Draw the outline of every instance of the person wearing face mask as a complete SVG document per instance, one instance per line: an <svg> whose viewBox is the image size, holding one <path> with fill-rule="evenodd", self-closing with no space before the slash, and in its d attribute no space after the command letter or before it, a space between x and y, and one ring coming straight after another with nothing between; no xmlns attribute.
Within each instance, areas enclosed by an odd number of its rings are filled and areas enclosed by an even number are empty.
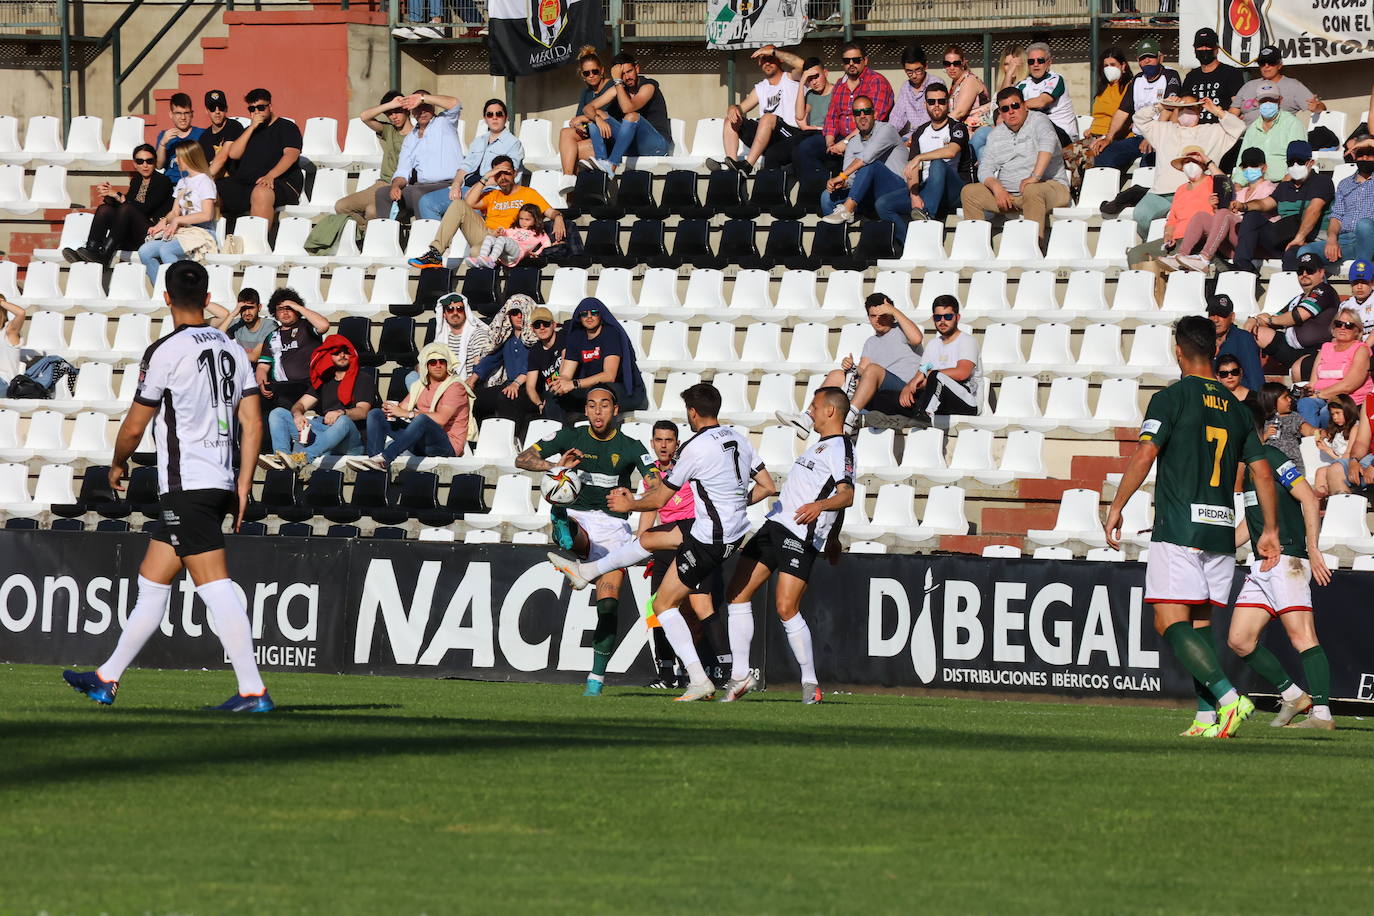
<svg viewBox="0 0 1374 916"><path fill-rule="evenodd" d="M1238 227L1233 269L1258 272L1261 259L1282 258L1285 270L1294 270L1304 246L1320 231L1331 211L1335 188L1329 176L1316 170L1310 144L1304 140L1290 142L1287 151L1288 172L1268 198L1257 199L1244 203L1242 219Z"/></svg>
<svg viewBox="0 0 1374 916"><path fill-rule="evenodd" d="M1167 265L1202 271L1209 270L1212 262L1220 253L1230 254L1236 242L1237 231L1244 205L1250 201L1269 197L1277 185L1265 177L1265 156L1260 150L1248 147L1241 156L1241 165L1233 177L1233 189L1230 201L1218 196L1218 208L1209 213L1199 212L1191 218L1172 258L1168 257L1162 259Z"/></svg>
<svg viewBox="0 0 1374 916"><path fill-rule="evenodd" d="M1178 72L1163 66L1159 43L1150 37L1137 43L1137 61L1142 71L1131 79L1105 133L1093 143L1092 149L1096 156L1094 166L1116 168L1124 172L1137 159L1145 166L1153 166L1155 162L1154 150L1140 137L1133 134L1118 139L1129 120L1139 108L1155 104L1162 99L1177 96L1182 85Z"/></svg>
<svg viewBox="0 0 1374 916"><path fill-rule="evenodd" d="M1185 231L1195 219L1210 220L1215 212L1218 190L1212 176L1218 172L1201 147L1191 146L1184 149L1179 157L1171 162L1172 167L1182 173L1185 180L1174 192L1167 217L1163 238L1136 246L1127 253L1127 262L1132 265L1140 264L1156 258L1173 270L1183 266L1177 256L1179 244L1185 236ZM1195 269L1208 270L1208 263L1204 262Z"/></svg>
<svg viewBox="0 0 1374 916"><path fill-rule="evenodd" d="M1374 258L1374 180L1374 138L1359 143L1354 149L1356 173L1342 180L1336 189L1335 198L1326 223L1326 242L1314 241L1302 246L1300 250L1324 256L1326 260L1334 264L1345 259L1368 261Z"/></svg>
<svg viewBox="0 0 1374 916"><path fill-rule="evenodd" d="M1099 62L1103 77L1102 89L1094 99L1091 113L1093 120L1084 138L1091 144L1107 134L1127 88L1131 82L1132 74L1124 51L1119 47L1113 46L1102 52Z"/></svg>
<svg viewBox="0 0 1374 916"><path fill-rule="evenodd" d="M1288 169L1287 148L1292 141L1306 139L1306 129L1296 116L1280 109L1280 92L1275 84L1265 83L1256 90L1259 101L1258 109L1259 115L1249 126L1241 142L1241 149L1258 148L1265 154L1267 162L1267 177L1274 181L1281 181Z"/></svg>
<svg viewBox="0 0 1374 916"><path fill-rule="evenodd" d="M1207 161L1215 162L1244 134L1244 124L1241 119L1224 111L1211 99L1200 100L1193 96L1183 95L1176 99L1165 99L1136 111L1133 120L1136 132L1154 147L1157 157L1154 179L1148 193L1135 204L1134 217L1141 239L1148 238L1151 221L1168 213L1174 192L1186 180L1183 172L1172 165L1181 158L1186 148L1195 146L1201 149ZM1219 121L1214 124L1203 124L1200 119L1203 110L1211 112Z"/></svg>
<svg viewBox="0 0 1374 916"><path fill-rule="evenodd" d="M1184 78L1181 91L1201 99L1210 98L1222 109L1229 109L1236 94L1247 81L1243 70L1219 62L1217 51L1221 46L1216 31L1210 28L1201 28L1195 33L1193 44L1194 56L1198 63ZM1223 172L1230 172L1235 166L1237 154L1246 147L1242 143L1232 147L1218 162ZM1215 117L1209 112L1202 112L1202 123L1215 123Z"/></svg>
<svg viewBox="0 0 1374 916"><path fill-rule="evenodd" d="M1261 48L1256 60L1261 76L1244 84L1236 94L1231 104L1230 112L1244 119L1247 126L1260 117L1258 90L1266 83L1277 87L1280 93L1279 109L1291 113L1306 111L1314 113L1326 110L1326 105L1311 90L1298 80L1283 75L1283 65L1278 47L1268 45Z"/></svg>

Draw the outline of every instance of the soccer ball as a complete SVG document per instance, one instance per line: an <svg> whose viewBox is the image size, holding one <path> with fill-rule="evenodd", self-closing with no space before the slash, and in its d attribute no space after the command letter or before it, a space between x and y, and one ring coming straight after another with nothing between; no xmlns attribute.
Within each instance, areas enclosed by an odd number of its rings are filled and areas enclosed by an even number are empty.
<svg viewBox="0 0 1374 916"><path fill-rule="evenodd" d="M578 497L582 483L580 474L574 468L556 467L546 472L541 481L541 493L544 499L552 505L563 506L570 504Z"/></svg>

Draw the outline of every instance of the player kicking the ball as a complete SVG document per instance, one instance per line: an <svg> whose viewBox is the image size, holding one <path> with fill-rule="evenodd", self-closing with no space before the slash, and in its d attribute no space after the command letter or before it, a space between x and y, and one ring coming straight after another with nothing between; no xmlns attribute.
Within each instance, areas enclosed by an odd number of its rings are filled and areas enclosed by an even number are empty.
<svg viewBox="0 0 1374 916"><path fill-rule="evenodd" d="M1193 626L1195 621L1209 626L1212 605L1224 606L1229 600L1235 563L1234 471L1242 461L1250 466L1262 522L1255 544L1262 572L1276 566L1280 552L1277 523L1277 496L1273 471L1255 433L1250 411L1216 380L1211 363L1215 348L1215 329L1202 315L1180 318L1174 328L1174 353L1184 378L1152 396L1140 434L1140 442L1127 467L1104 524L1108 545L1119 550L1123 507L1145 479L1156 457L1159 461L1154 527L1146 574L1145 600L1154 606L1155 627L1197 683L1200 700L1205 691L1218 700L1216 737L1231 738L1255 705L1235 689L1223 673L1212 640Z"/></svg>
<svg viewBox="0 0 1374 916"><path fill-rule="evenodd" d="M584 407L589 423L588 427L567 427L524 450L516 459L516 467L531 471L547 471L556 467L577 469L583 482L576 498L567 507L554 507L554 536L556 545L589 560L599 560L612 551L636 540L625 511L613 509L607 505L607 495L614 489L628 485L635 470L652 482L658 473L643 443L624 434L614 423L620 409L615 393L605 386L589 389ZM620 591L625 576L621 569L613 569L596 578L597 622L593 637L593 666L583 696L601 696L605 673L615 644ZM555 464L547 457L561 455Z"/></svg>
<svg viewBox="0 0 1374 916"><path fill-rule="evenodd" d="M772 480L747 438L732 428L719 426L720 392L708 383L699 383L681 392L694 435L680 447L676 463L659 485L637 500L628 489L620 488L608 494L607 501L613 512L658 510L685 484L691 482L696 500L696 517L675 524L657 526L599 560L585 563L570 562L552 553L548 558L578 589L612 570L627 568L648 558L654 550L675 550L674 561L654 597L653 610L672 647L688 672L689 686L679 701L707 700L713 696L716 688L706 673L694 645L689 627L679 610L693 591L701 589L714 571L736 553L749 529L746 507L777 492Z"/></svg>
<svg viewBox="0 0 1374 916"><path fill-rule="evenodd" d="M1318 547L1320 524L1319 499L1294 462L1273 446L1264 447L1278 485L1278 525L1282 556L1278 565L1265 571L1256 559L1235 602L1228 638L1230 647L1253 671L1279 691L1282 701L1278 715L1269 723L1273 726L1305 729L1336 730L1329 704L1330 674L1328 659L1316 636L1310 584L1314 578L1320 586L1328 585L1332 577ZM1271 651L1259 644L1260 635L1272 617L1280 620L1294 649L1298 651L1311 695L1297 686ZM1262 528L1253 479L1254 471L1248 473L1245 489L1245 523L1237 527L1236 545L1260 536ZM1256 415L1257 426L1262 428L1265 417ZM1302 721L1292 722L1301 713L1308 714Z"/></svg>
<svg viewBox="0 0 1374 916"><path fill-rule="evenodd" d="M145 350L134 401L118 433L108 481L116 491L149 422L153 422L157 454L160 515L139 572L137 600L111 657L93 672L63 671L67 684L100 704L113 704L123 673L162 622L174 580L187 568L237 676L238 692L214 710L266 713L274 708L257 669L248 615L228 576L222 524L231 515L238 530L249 499L262 430L258 389L244 350L221 331L204 323L209 277L204 265L188 260L175 263L167 270L165 295L176 329ZM235 423L240 436L237 488L235 484L233 445Z"/></svg>
<svg viewBox="0 0 1374 916"><path fill-rule="evenodd" d="M825 550L832 563L838 562L840 514L854 502L854 459L852 442L843 435L850 401L839 387L821 387L815 393L807 412L820 440L795 461L763 526L746 544L727 590L729 639L732 658L731 679L720 702L734 702L756 687L749 665L749 652L754 630L752 595L777 571L776 609L801 672L803 704L820 703L822 697L815 670L810 631L798 608L817 554Z"/></svg>

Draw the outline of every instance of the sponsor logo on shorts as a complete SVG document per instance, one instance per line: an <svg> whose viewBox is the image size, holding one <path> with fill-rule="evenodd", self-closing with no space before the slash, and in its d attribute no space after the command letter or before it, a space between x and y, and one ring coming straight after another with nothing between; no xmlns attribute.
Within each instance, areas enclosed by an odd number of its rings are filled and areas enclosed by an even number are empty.
<svg viewBox="0 0 1374 916"><path fill-rule="evenodd" d="M1230 527L1234 527L1234 508L1230 506L1217 506L1202 504L1191 504L1191 521L1196 524L1201 524Z"/></svg>
<svg viewBox="0 0 1374 916"><path fill-rule="evenodd" d="M797 551L803 551L806 547L801 541L794 537L789 536L784 538L782 546L784 550Z"/></svg>
<svg viewBox="0 0 1374 916"><path fill-rule="evenodd" d="M1258 501L1257 494L1254 490L1244 492L1244 503L1247 508L1256 507L1258 506Z"/></svg>

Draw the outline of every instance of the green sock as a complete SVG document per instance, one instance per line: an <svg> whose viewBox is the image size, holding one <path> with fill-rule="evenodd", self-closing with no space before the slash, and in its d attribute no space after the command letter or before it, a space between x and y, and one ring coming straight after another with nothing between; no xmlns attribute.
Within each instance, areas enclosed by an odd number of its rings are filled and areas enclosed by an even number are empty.
<svg viewBox="0 0 1374 916"><path fill-rule="evenodd" d="M1201 682L1212 695L1220 700L1234 689L1222 672L1214 650L1207 640L1198 635L1191 622L1183 621L1166 628L1164 636L1178 659L1196 680Z"/></svg>
<svg viewBox="0 0 1374 916"><path fill-rule="evenodd" d="M1308 692L1312 696L1313 704L1319 706L1329 705L1330 682L1330 668L1328 659L1322 647L1318 645L1301 653L1300 657L1308 685Z"/></svg>
<svg viewBox="0 0 1374 916"><path fill-rule="evenodd" d="M597 624L594 630L593 639L594 662L591 674L600 677L604 676L615 644L619 598L604 598L597 601Z"/></svg>
<svg viewBox="0 0 1374 916"><path fill-rule="evenodd" d="M1215 698L1205 684L1193 677L1193 681L1197 703L1197 712L1201 714L1211 713L1214 717L1216 711ZM1195 631L1210 645L1213 645L1210 626L1204 627L1194 627Z"/></svg>
<svg viewBox="0 0 1374 916"><path fill-rule="evenodd" d="M1273 685L1277 691L1281 692L1291 685L1293 681L1273 653L1262 645L1257 644L1254 650L1248 655L1242 656L1242 660L1257 674L1266 681Z"/></svg>

